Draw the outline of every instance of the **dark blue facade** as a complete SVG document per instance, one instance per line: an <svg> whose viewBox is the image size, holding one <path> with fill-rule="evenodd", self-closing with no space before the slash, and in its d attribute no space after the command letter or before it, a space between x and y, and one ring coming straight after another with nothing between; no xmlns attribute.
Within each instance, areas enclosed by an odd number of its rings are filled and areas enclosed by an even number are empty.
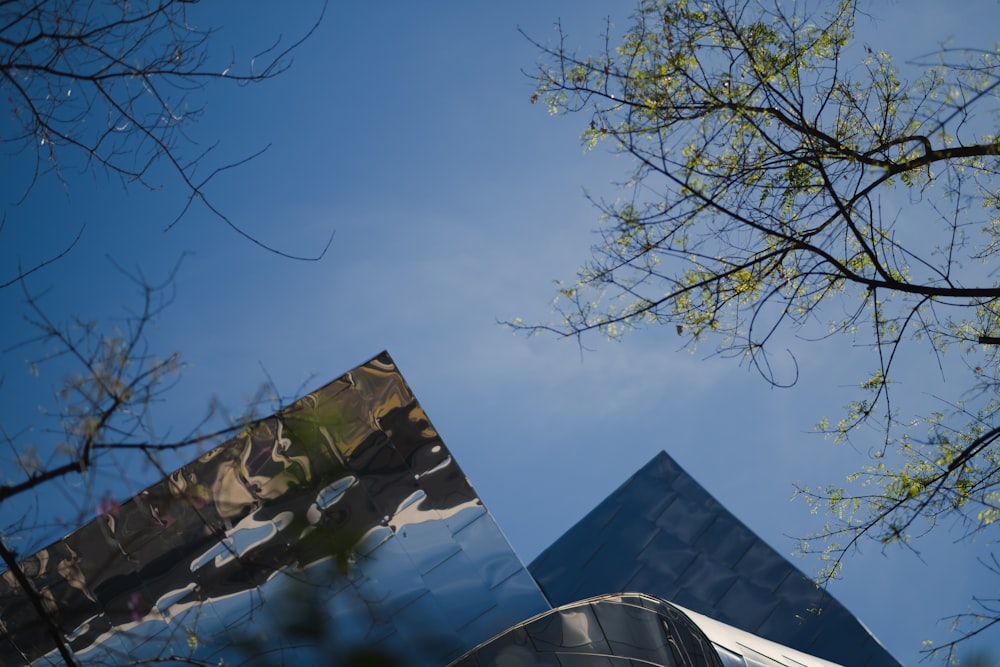
<svg viewBox="0 0 1000 667"><path fill-rule="evenodd" d="M628 590L643 591L773 641L839 664L861 667L900 667L898 663L852 614L733 516L665 453L660 453L548 548L528 568L552 604L560 605L591 596Z"/></svg>

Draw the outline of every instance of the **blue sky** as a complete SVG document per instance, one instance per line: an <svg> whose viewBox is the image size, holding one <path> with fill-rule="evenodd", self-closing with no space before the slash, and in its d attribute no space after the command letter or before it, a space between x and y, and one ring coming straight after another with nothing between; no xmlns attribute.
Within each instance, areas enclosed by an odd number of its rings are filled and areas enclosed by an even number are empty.
<svg viewBox="0 0 1000 667"><path fill-rule="evenodd" d="M151 334L151 346L164 355L177 349L189 366L157 412L161 431L184 432L199 420L213 398L236 411L268 375L287 397L318 386L387 348L431 418L523 560L528 561L662 448L666 450L726 506L782 553L792 554L795 537L820 529L823 519L792 498L793 485L835 483L866 462L866 451L828 442L811 431L821 416L837 417L868 359L847 340L795 347L802 379L792 390L774 390L739 362L683 350L671 330L640 331L617 344L590 337L583 352L573 341L515 335L496 323L511 318L552 320L553 279L571 279L595 238L598 215L583 194L613 197L629 166L626 158L583 151L577 138L584 118L553 118L529 102L533 86L521 70L532 70L539 56L517 28L545 42L558 18L581 45L594 44L609 11L625 25L627 3L521 0L502 3L332 3L319 30L296 54L292 70L262 87L212 86L191 98L205 107L190 136L205 145L217 139L219 160L237 160L270 144L265 154L217 180L209 193L216 205L254 236L289 253L313 254L334 231L334 242L322 262L298 263L272 256L240 238L203 208L195 208L168 233L162 231L182 205L182 192L167 179L161 191L128 190L100 175L67 170L65 187L52 178L39 182L22 205L12 206L26 184L26 155L10 155L0 190L9 217L0 238L2 269L47 257L85 225L84 237L68 256L29 281L53 317L115 318L137 304L132 287L106 258L160 281L184 253L173 302ZM870 546L852 558L834 592L904 664L916 663L922 640L948 638L942 614L964 610L972 594L998 590L998 579L975 562L989 543L953 543L961 534L946 527L916 545L919 554ZM938 39L989 46L999 7L989 0L966 3L960 15L931 0L877 6L878 27L862 22L860 40L906 58L932 51ZM31 335L21 318L23 296L9 288L0 292L3 421L9 434L42 422L35 406L48 404L64 369L48 365L34 378L24 362L31 349L11 346ZM214 37L223 65L233 44L238 64L281 32L286 40L305 31L321 8L313 1L280 8L236 2L195 6L192 21L222 28ZM98 482L96 493L138 486L148 472L138 469ZM2 508L4 523L33 505ZM920 398L930 389L916 381L903 389ZM796 563L809 574L818 566L806 558Z"/></svg>

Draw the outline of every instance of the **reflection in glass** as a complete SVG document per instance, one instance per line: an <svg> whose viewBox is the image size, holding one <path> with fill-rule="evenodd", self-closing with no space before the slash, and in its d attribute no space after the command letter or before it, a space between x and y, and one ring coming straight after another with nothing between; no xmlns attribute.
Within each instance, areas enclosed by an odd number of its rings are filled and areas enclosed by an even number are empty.
<svg viewBox="0 0 1000 667"><path fill-rule="evenodd" d="M724 667L705 634L679 610L668 603L642 594L622 593L595 597L558 608L524 622L471 651L453 663L449 667L507 667L511 665L547 665L593 667L600 665L641 665L664 667Z"/></svg>

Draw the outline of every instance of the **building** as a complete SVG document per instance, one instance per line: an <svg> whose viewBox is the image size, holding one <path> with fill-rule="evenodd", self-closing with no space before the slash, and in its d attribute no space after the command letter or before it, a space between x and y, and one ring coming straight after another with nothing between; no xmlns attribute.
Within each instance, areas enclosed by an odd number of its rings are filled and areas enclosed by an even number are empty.
<svg viewBox="0 0 1000 667"><path fill-rule="evenodd" d="M131 661L176 658L189 664L230 664L260 652L274 664L330 664L332 653L373 646L409 665L605 665L648 664L701 666L800 665L823 667L837 663L878 667L898 665L858 621L728 513L665 454L659 455L525 568L442 441L389 356L385 352L228 441L20 563L31 593L12 571L0 575L0 665L63 664L65 654L84 665L120 665Z"/></svg>
<svg viewBox="0 0 1000 667"><path fill-rule="evenodd" d="M840 664L861 667L897 667L898 663L851 613L732 515L665 453L660 453L548 548L528 568L552 605L561 605L592 596L619 591L641 591L780 644Z"/></svg>

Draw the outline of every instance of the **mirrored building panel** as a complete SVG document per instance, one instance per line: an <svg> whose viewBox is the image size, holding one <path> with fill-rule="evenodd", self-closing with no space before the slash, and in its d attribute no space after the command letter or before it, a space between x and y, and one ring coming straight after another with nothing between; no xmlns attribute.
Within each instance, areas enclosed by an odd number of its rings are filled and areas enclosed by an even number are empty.
<svg viewBox="0 0 1000 667"><path fill-rule="evenodd" d="M677 605L672 605L686 615L708 638L719 657L724 667L841 667L840 665L765 639Z"/></svg>
<svg viewBox="0 0 1000 667"><path fill-rule="evenodd" d="M539 556L528 568L553 605L564 605L583 598L626 590L642 591L772 641L836 663L861 667L900 667L898 663L851 613L747 528L664 453L660 453Z"/></svg>
<svg viewBox="0 0 1000 667"><path fill-rule="evenodd" d="M519 624L471 651L448 667L506 667L511 666L554 667L622 667L643 665L653 667L725 667L707 636L687 616L673 605L643 594L624 593L597 597L562 606Z"/></svg>
<svg viewBox="0 0 1000 667"><path fill-rule="evenodd" d="M284 647L333 635L338 646L377 646L386 653L406 656L406 664L442 664L506 627L549 608L546 601L459 468L388 355L382 354L271 417L262 421L121 504L110 504L99 517L22 562L21 569L37 595L31 600L12 571L0 575L0 664L62 664L58 644L82 664L103 665L172 655L208 661L236 661L246 646L265 646L275 659L294 660L298 650Z"/></svg>

